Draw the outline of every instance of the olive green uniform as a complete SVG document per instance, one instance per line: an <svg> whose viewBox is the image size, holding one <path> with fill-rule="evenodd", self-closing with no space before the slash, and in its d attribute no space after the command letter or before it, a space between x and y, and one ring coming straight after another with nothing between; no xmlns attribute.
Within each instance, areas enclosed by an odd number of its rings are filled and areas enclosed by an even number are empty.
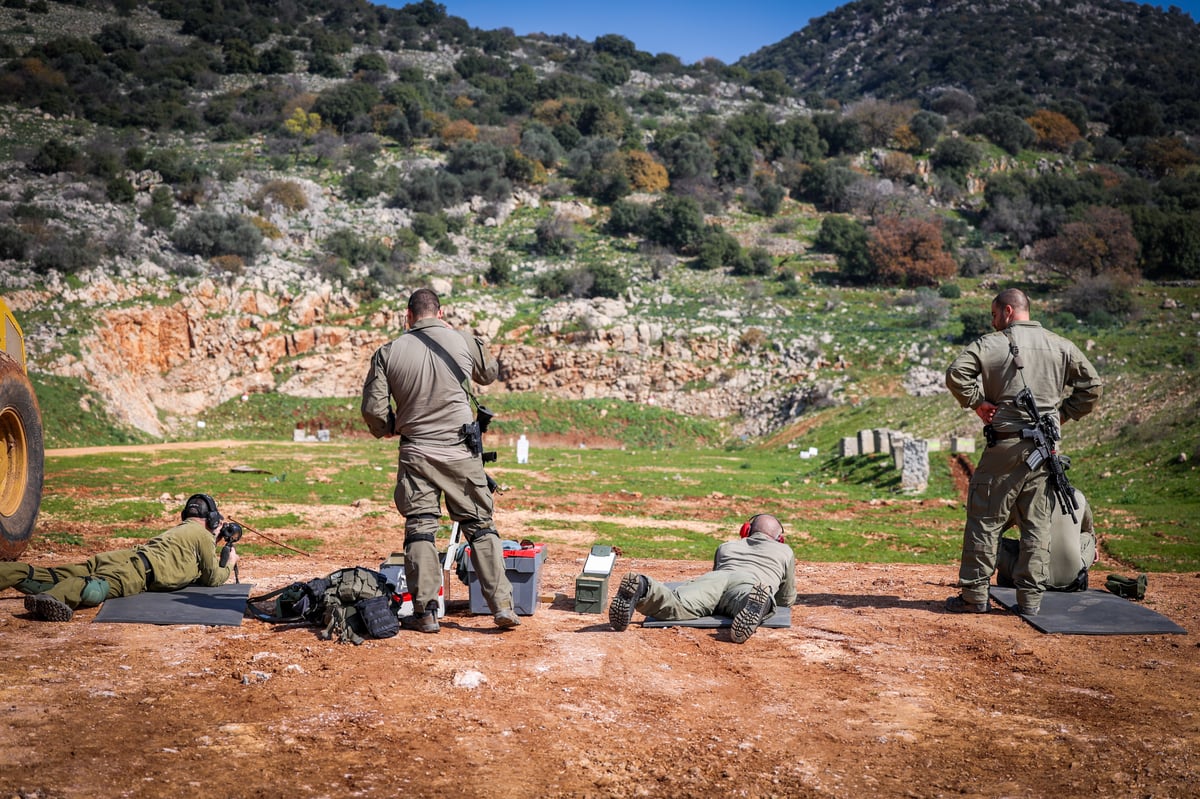
<svg viewBox="0 0 1200 799"><path fill-rule="evenodd" d="M1088 502L1081 492L1076 489L1074 493L1078 505L1074 521L1070 514L1063 511L1058 503L1053 504L1050 529L1049 552L1049 575L1045 585L1047 591L1074 591L1086 588L1086 582L1079 579L1081 574L1089 570L1096 558L1096 541L1093 516ZM1012 576L1019 558L1019 548L1016 541L1007 538L1002 541L997 568L997 583L1011 587L1013 583ZM1005 529L1017 526L1017 520L1011 519Z"/></svg>
<svg viewBox="0 0 1200 799"><path fill-rule="evenodd" d="M480 583L481 592L493 614L513 608L512 586L505 573L501 542L494 527L492 494L488 487L482 459L467 448L461 428L475 419L467 391L444 359L450 358L462 373L481 385L495 381L499 366L480 340L448 327L438 318L419 319L409 332L380 347L373 356L363 387L361 413L374 437L400 435L395 506L405 518L405 576L418 614L437 598L442 576L436 545L443 496L449 517L460 525L460 532L470 544L470 557ZM416 331L423 331L437 346L431 347Z"/></svg>
<svg viewBox="0 0 1200 799"><path fill-rule="evenodd" d="M107 599L138 594L147 591L173 591L195 584L209 587L223 585L228 579L231 569L220 566L213 533L199 519L189 518L170 530L131 549L100 553L79 564L50 568L18 563L0 563L0 589L14 587L25 593L45 593L72 608L95 605ZM107 595L98 597L87 590L89 583L97 580L107 581Z"/></svg>
<svg viewBox="0 0 1200 799"><path fill-rule="evenodd" d="M967 346L946 370L946 386L963 407L973 409L986 401L998 406L991 424L999 440L984 450L970 483L958 584L965 602L987 604L989 582L996 569L1001 534L1010 517L1015 518L1021 534L1020 554L1013 576L1019 606L1024 610L1037 611L1049 576L1049 539L1053 494L1049 488L1047 464L1030 469L1025 460L1036 446L1032 440L1019 435L1034 424L1014 400L1024 387L1029 387L1040 414L1057 409L1060 419L1077 420L1092 411L1103 389L1095 368L1073 343L1049 331L1035 321L1013 321L1006 330L986 334ZM1008 335L1019 350L1024 369L1015 368Z"/></svg>
<svg viewBox="0 0 1200 799"><path fill-rule="evenodd" d="M795 572L795 557L791 547L764 533L752 533L747 537L722 544L716 551L712 571L672 588L649 577L645 577L647 590L635 609L658 620L689 620L712 614L734 617L742 608L755 585L764 584L774 592L773 600L776 607L792 606L796 597Z"/></svg>

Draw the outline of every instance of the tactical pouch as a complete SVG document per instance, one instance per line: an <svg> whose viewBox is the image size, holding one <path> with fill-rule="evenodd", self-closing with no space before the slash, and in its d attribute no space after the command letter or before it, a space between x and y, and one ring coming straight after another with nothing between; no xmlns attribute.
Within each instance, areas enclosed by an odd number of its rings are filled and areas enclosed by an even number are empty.
<svg viewBox="0 0 1200 799"><path fill-rule="evenodd" d="M355 607L368 635L374 638L387 638L396 635L400 628L398 617L392 607L390 597L382 595L359 601Z"/></svg>
<svg viewBox="0 0 1200 799"><path fill-rule="evenodd" d="M1136 579L1118 575L1110 575L1106 580L1105 587L1110 592L1127 599L1140 600L1144 598L1148 582L1146 574L1141 574Z"/></svg>

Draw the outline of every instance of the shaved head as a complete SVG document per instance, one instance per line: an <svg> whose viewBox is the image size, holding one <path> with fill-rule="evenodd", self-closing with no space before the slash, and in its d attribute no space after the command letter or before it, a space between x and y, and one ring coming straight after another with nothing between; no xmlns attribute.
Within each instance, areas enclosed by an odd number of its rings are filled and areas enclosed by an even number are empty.
<svg viewBox="0 0 1200 799"><path fill-rule="evenodd" d="M764 533L773 538L778 539L784 534L783 526L775 516L768 514L758 514L751 520L749 533L752 534L758 532Z"/></svg>

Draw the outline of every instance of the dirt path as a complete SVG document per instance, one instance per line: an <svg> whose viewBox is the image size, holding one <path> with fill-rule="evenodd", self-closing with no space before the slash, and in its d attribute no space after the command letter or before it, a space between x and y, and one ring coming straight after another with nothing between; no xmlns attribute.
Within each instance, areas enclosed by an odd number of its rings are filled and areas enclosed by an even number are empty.
<svg viewBox="0 0 1200 799"><path fill-rule="evenodd" d="M589 542L552 545L538 592L546 598L516 631L498 633L488 617L470 614L466 586L452 580L448 615L438 636L410 632L357 647L320 641L311 627L278 628L255 620L218 628L90 623L97 611L84 609L71 624L41 624L29 619L16 592L0 592L0 795L24 797L492 797L725 796L776 797L949 796L962 797L1195 796L1200 770L1200 575L1152 575L1146 603L1189 630L1187 636L1045 636L1011 613L961 617L939 611L954 576L948 567L801 563L791 629L761 631L742 646L730 643L725 632L683 628L610 630L604 615L574 613L574 584ZM316 557L246 557L240 574L258 593L354 564L377 566L396 534L395 520L353 508L331 508L315 524L326 544ZM616 567L674 580L701 573L708 563L620 558ZM536 513L497 515L507 536L536 538ZM51 553L29 553L38 562L58 563Z"/></svg>

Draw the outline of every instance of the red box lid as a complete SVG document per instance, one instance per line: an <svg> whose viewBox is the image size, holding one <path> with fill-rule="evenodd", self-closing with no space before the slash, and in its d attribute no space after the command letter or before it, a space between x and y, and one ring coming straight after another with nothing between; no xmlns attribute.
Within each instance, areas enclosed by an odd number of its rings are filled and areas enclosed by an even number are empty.
<svg viewBox="0 0 1200 799"><path fill-rule="evenodd" d="M503 550L502 556L506 558L511 557L519 557L532 558L541 553L544 547L544 543L536 543L531 547L519 549L513 549ZM471 549L468 545L465 549L466 555L470 555Z"/></svg>
<svg viewBox="0 0 1200 799"><path fill-rule="evenodd" d="M504 557L536 557L542 550L545 544L537 543L533 547L514 550L506 550L502 553Z"/></svg>

